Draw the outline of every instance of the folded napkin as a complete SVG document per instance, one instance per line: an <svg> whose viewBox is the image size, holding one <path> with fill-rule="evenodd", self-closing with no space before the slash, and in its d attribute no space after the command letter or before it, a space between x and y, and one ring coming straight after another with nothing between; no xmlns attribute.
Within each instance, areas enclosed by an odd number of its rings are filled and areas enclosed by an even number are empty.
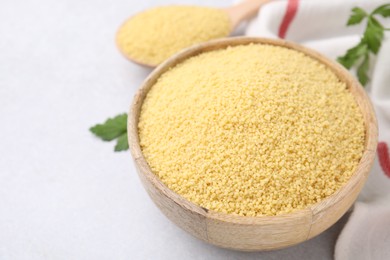
<svg viewBox="0 0 390 260"><path fill-rule="evenodd" d="M372 61L370 75L370 83L366 88L372 100L378 118L379 130L379 136L378 155L371 173L365 186L354 207L353 211L336 244L335 255L335 260L384 259L390 259L390 164L388 144L390 144L390 36L387 31L380 52ZM281 38L299 43L305 46L315 49L331 59L335 59L357 44L364 30L364 24L346 27L346 23L351 13L352 8L358 6L370 12L377 7L390 1L372 0L290 0L271 2L262 7L257 16L248 25L245 34L249 36L256 36L274 38ZM386 27L390 27L389 18L380 20Z"/></svg>

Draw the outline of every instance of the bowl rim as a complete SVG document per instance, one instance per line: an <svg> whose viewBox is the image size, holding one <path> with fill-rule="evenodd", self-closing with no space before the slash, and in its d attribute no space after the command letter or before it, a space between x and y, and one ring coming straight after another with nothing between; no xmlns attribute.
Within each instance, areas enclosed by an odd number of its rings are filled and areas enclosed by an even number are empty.
<svg viewBox="0 0 390 260"><path fill-rule="evenodd" d="M229 37L198 44L183 50L174 55L154 69L143 82L135 95L129 111L128 122L128 138L130 150L135 163L139 167L143 168L142 174L144 174L148 181L165 196L172 200L177 204L184 208L200 215L208 219L237 224L252 225L272 223L279 222L283 223L286 219L297 218L308 216L312 217L317 214L330 208L341 201L356 187L363 178L365 182L369 172L366 167L371 167L375 157L378 131L376 118L373 107L369 98L362 86L346 69L336 62L325 57L318 52L295 43L285 40L254 37ZM365 127L365 146L363 154L355 171L349 180L340 188L336 192L322 200L303 209L294 210L293 212L271 216L242 216L233 214L218 212L201 207L183 197L167 187L151 170L143 154L139 143L138 128L138 120L143 101L148 92L161 75L171 68L189 58L205 52L226 48L230 46L245 45L249 44L264 44L282 47L295 50L304 54L318 61L323 64L328 68L332 70L340 80L346 83L347 87L351 92L363 115Z"/></svg>

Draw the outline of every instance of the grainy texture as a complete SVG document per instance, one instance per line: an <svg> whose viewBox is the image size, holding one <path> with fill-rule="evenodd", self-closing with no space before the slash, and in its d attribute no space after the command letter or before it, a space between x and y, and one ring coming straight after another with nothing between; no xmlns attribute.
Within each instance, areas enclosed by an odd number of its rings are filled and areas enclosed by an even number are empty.
<svg viewBox="0 0 390 260"><path fill-rule="evenodd" d="M253 44L209 52L188 59L162 75L149 92L143 104L139 125L140 143L145 157L154 173L171 189L191 201L205 208L224 213L230 213L245 216L278 215L305 208L322 200L332 194L348 181L356 169L363 152L365 136L363 118L356 102L346 86L334 73L320 62L294 50L270 45Z"/></svg>
<svg viewBox="0 0 390 260"><path fill-rule="evenodd" d="M1 2L0 15L0 69L0 111L1 125L0 132L3 137L0 148L0 206L0 260L13 259L167 259L172 260L195 259L229 260L296 260L309 259L332 260L334 242L342 225L334 225L319 236L299 245L282 250L267 252L246 253L215 247L187 234L164 216L148 196L138 177L129 153L112 153L113 144L99 142L87 130L90 126L122 111L130 106L131 99L150 71L130 63L118 54L112 39L114 31L125 17L140 10L163 4L171 4L173 0L124 1L95 0L75 1L24 1L6 0ZM181 4L196 4L223 7L233 2L222 0L180 0Z"/></svg>
<svg viewBox="0 0 390 260"><path fill-rule="evenodd" d="M158 7L147 10L136 15L125 22L118 32L117 37L117 42L118 46L124 54L141 63L155 65L160 63L175 53L194 44L214 39L228 36L231 29L231 22L226 12L220 9L194 6L167 6L163 7Z"/></svg>
<svg viewBox="0 0 390 260"><path fill-rule="evenodd" d="M238 38L223 39L198 45L183 51L168 60L149 75L135 96L129 115L128 126L129 146L143 184L152 199L165 215L176 224L193 235L205 241L218 246L246 251L279 249L284 247L291 246L309 239L324 231L337 221L352 205L356 199L368 175L374 159L378 133L376 117L368 97L364 90L356 80L339 64L326 58L314 51L293 43L286 41L267 39L263 38L237 37ZM206 52L223 49L229 46L247 45L252 43L268 44L274 46L279 46L303 53L324 65L337 75L341 82L345 82L347 89L354 98L363 116L365 131L364 150L363 155L351 179L337 191L320 202L301 210L297 210L291 213L282 215L253 217L221 213L203 208L182 197L167 187L150 168L141 150L139 139L138 125L142 105L149 91L161 76L175 66L190 58Z"/></svg>

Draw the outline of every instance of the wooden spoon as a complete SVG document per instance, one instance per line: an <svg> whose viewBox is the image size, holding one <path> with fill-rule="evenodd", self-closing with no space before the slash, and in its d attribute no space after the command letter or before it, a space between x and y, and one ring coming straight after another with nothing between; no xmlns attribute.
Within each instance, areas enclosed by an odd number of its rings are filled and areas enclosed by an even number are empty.
<svg viewBox="0 0 390 260"><path fill-rule="evenodd" d="M245 1L223 9L223 10L227 12L227 13L230 18L232 26L231 28L231 32L233 32L243 21L248 20L256 15L260 7L265 4L273 0L245 0Z"/></svg>
<svg viewBox="0 0 390 260"><path fill-rule="evenodd" d="M262 5L273 0L244 0L242 2L229 7L224 8L220 9L224 11L228 14L231 22L231 29L230 34L244 21L249 19L255 16L257 12ZM148 64L142 61L134 59L133 57L124 51L118 41L118 33L116 39L116 44L121 53L129 60L135 63L143 66L152 68L158 66L158 64ZM130 17L127 21L132 18Z"/></svg>

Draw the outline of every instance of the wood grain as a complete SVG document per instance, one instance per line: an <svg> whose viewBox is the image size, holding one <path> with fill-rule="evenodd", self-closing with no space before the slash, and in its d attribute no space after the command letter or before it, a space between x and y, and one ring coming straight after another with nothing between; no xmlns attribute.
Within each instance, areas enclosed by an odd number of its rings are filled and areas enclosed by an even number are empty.
<svg viewBox="0 0 390 260"><path fill-rule="evenodd" d="M361 85L339 64L326 58L317 52L287 41L260 38L238 37L219 40L201 44L182 51L166 61L154 70L143 83L135 97L129 113L128 128L129 144L131 152L141 180L151 198L166 216L180 227L195 236L209 243L222 247L246 251L267 250L277 249L293 245L307 240L321 233L335 223L352 205L356 199L366 180L374 160L377 142L377 125L375 113L368 97ZM364 117L365 129L365 149L356 171L348 182L338 191L322 201L303 210L299 210L289 214L275 216L257 217L245 217L214 212L198 206L168 189L150 169L141 151L138 135L138 120L143 101L147 93L161 75L170 68L190 57L201 53L224 48L228 46L243 45L251 43L259 43L285 47L302 52L324 64L329 68L347 85L348 89L354 97Z"/></svg>

